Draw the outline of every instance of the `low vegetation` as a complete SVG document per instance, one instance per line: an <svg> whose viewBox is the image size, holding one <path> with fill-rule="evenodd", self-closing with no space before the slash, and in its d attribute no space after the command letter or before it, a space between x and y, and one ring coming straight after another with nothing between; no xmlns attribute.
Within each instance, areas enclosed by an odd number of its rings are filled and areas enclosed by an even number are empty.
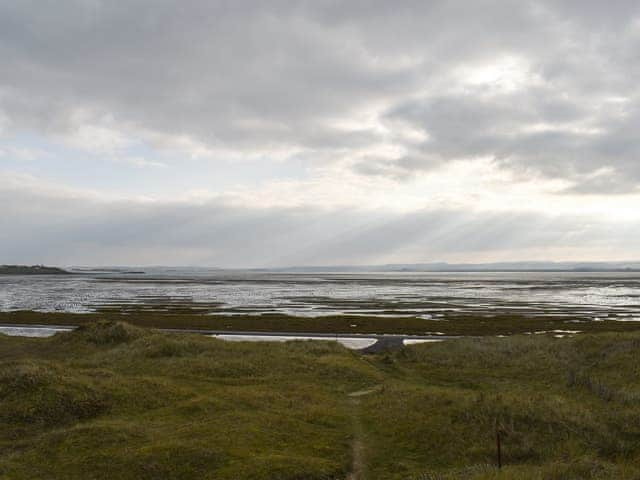
<svg viewBox="0 0 640 480"><path fill-rule="evenodd" d="M161 304L158 311L149 311L143 308L121 308L105 309L92 313L43 312L27 311L0 312L0 324L22 324L87 325L99 320L125 321L135 326L168 329L184 329L226 331L278 332L378 334L395 334L426 335L435 334L478 336L510 335L561 330L588 332L617 332L640 331L640 321L621 321L613 319L596 321L572 317L534 316L500 314L484 317L465 315L451 315L439 320L414 317L389 317L357 315L342 315L324 316L320 318L292 316L278 313L262 314L202 314L188 307L170 307Z"/></svg>
<svg viewBox="0 0 640 480"><path fill-rule="evenodd" d="M166 334L115 321L88 322L74 332L43 339L0 336L0 479L283 479L392 479L415 480L466 479L640 479L640 332L584 334L569 338L538 335L458 340L413 346L388 354L362 355L331 342L229 343L204 336ZM496 432L502 437L502 470L496 468Z"/></svg>

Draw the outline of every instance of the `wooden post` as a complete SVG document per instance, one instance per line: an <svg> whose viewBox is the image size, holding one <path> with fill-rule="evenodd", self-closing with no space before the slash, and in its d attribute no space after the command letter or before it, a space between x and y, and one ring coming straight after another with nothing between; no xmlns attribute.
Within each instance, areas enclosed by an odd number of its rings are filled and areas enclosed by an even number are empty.
<svg viewBox="0 0 640 480"><path fill-rule="evenodd" d="M502 465L501 454L501 444L500 431L498 427L496 430L496 437L497 457L497 465L500 470Z"/></svg>

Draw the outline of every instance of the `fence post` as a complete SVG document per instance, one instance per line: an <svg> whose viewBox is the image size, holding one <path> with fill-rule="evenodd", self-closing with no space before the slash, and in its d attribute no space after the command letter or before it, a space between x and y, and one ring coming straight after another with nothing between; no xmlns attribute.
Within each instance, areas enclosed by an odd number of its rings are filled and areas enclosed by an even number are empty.
<svg viewBox="0 0 640 480"><path fill-rule="evenodd" d="M501 454L501 443L500 432L499 428L496 428L496 437L497 457L497 465L500 470L502 465Z"/></svg>

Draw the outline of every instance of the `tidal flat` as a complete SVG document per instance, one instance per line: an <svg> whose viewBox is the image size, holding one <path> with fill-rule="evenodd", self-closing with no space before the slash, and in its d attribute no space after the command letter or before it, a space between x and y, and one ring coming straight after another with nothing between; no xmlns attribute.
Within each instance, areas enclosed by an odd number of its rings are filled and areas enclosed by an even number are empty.
<svg viewBox="0 0 640 480"><path fill-rule="evenodd" d="M640 332L585 333L561 339L550 335L514 335L507 337L464 338L440 343L414 345L383 354L365 355L348 350L335 342L309 341L262 343L227 342L204 336L167 334L117 321L88 319L76 330L46 338L0 337L0 478L15 479L160 479L553 479L634 479L640 477ZM502 469L497 469L496 434L500 434Z"/></svg>

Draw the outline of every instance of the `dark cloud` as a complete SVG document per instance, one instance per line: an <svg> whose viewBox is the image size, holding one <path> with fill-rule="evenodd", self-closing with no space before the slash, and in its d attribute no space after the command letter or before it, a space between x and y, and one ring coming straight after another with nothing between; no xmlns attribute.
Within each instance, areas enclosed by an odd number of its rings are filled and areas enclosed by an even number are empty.
<svg viewBox="0 0 640 480"><path fill-rule="evenodd" d="M640 142L632 132L640 128L640 117L627 106L622 113L614 103L607 112L605 107L594 109L587 101L572 103L548 89L531 89L524 92L487 97L472 94L443 96L412 100L396 107L388 113L388 119L405 121L429 137L412 151L412 155L396 159L396 165L406 170L428 169L442 162L454 159L468 159L478 157L492 157L506 168L537 172L552 178L563 178L579 183L573 192L596 193L612 193L613 182L586 181L603 169L610 170L617 182L616 193L627 193L636 189L640 183Z"/></svg>
<svg viewBox="0 0 640 480"><path fill-rule="evenodd" d="M352 156L357 172L400 179L456 159L493 155L503 167L574 181L574 192L611 192L610 182L592 181L593 175L605 167L624 180L618 190L633 191L640 182L638 128L640 27L639 4L635 1L479 1L475 2L425 1L306 1L300 2L131 0L127 1L75 0L56 2L0 0L0 112L11 130L63 135L86 123L104 123L160 142L176 136L241 153L273 149L318 152L317 162ZM485 84L467 85L467 71L495 64L505 57L520 59L522 70L514 88L501 89L505 74ZM394 158L373 156L370 151L386 141L407 152ZM373 111L388 128L387 133L359 119L363 111ZM403 124L424 133L429 139L417 144L401 135Z"/></svg>

